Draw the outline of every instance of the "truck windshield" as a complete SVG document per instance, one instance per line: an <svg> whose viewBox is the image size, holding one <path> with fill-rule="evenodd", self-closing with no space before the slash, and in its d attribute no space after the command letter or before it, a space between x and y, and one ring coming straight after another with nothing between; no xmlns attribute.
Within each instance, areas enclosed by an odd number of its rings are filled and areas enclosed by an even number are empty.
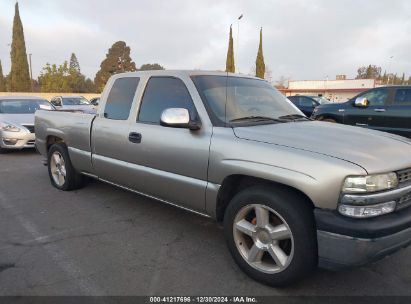
<svg viewBox="0 0 411 304"><path fill-rule="evenodd" d="M34 113L39 109L52 110L52 106L46 100L28 99L21 100L15 99L10 100L0 100L0 114L30 114Z"/></svg>
<svg viewBox="0 0 411 304"><path fill-rule="evenodd" d="M262 80L247 78L228 76L221 76L207 75L205 76L192 76L192 79L196 86L211 118L213 124L220 126L242 124L246 123L248 125L252 124L271 123L286 122L284 118L291 117L294 119L298 117L303 118L303 114L284 96L268 83Z"/></svg>

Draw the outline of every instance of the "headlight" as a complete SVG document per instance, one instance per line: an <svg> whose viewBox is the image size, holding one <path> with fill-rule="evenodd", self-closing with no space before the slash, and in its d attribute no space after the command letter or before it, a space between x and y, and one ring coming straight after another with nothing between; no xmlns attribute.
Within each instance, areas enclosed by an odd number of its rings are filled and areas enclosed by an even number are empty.
<svg viewBox="0 0 411 304"><path fill-rule="evenodd" d="M11 123L5 122L0 122L0 129L4 131L11 132L20 132L21 130L20 128L15 125Z"/></svg>
<svg viewBox="0 0 411 304"><path fill-rule="evenodd" d="M347 177L344 182L342 192L347 193L358 193L375 192L390 189L397 187L398 183L398 178L396 173L388 173L386 174L373 175L363 176L355 176Z"/></svg>

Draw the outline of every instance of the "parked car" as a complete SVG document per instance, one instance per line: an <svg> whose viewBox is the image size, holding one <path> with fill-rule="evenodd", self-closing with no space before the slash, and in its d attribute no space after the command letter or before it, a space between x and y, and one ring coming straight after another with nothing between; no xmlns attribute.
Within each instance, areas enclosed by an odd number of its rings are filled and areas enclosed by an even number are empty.
<svg viewBox="0 0 411 304"><path fill-rule="evenodd" d="M0 153L10 150L19 150L25 148L33 148L35 143L34 124L34 113L39 109L44 109L51 110L53 109L50 103L46 100L36 97L0 97Z"/></svg>
<svg viewBox="0 0 411 304"><path fill-rule="evenodd" d="M98 106L100 102L100 97L97 97L90 99L90 104L95 105L93 106Z"/></svg>
<svg viewBox="0 0 411 304"><path fill-rule="evenodd" d="M363 92L345 103L337 104L331 104L323 105L315 109L312 116L314 119L363 127L393 133L411 138L411 86L391 86L387 87L380 87Z"/></svg>
<svg viewBox="0 0 411 304"><path fill-rule="evenodd" d="M315 108L323 104L329 104L330 102L324 98L323 97L315 96L309 96L297 95L295 96L289 96L288 99L303 112L306 116L310 117L312 114Z"/></svg>
<svg viewBox="0 0 411 304"><path fill-rule="evenodd" d="M349 266L358 266L381 258L411 244L411 140L391 134L354 127L309 120L279 92L264 80L247 76L215 72L187 71L149 71L114 75L107 83L97 115L86 115L75 113L37 111L36 116L36 142L38 149L47 160L49 177L53 186L65 192L83 187L85 175L222 222L229 249L234 259L245 273L259 281L273 286L289 284L308 274L317 266L336 269Z"/></svg>
<svg viewBox="0 0 411 304"><path fill-rule="evenodd" d="M89 113L95 113L96 111L96 107L90 103L87 99L82 96L57 96L51 99L51 104L58 110L66 110L79 111Z"/></svg>

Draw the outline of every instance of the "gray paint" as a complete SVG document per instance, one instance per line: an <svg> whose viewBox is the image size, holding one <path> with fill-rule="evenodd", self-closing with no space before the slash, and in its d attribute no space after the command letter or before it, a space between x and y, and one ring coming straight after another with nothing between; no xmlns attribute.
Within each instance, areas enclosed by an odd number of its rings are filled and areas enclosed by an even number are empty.
<svg viewBox="0 0 411 304"><path fill-rule="evenodd" d="M92 128L93 115L39 111L36 115L37 144L40 152L45 156L47 151L46 142L49 135L58 136L67 143L75 167L79 171L94 175L106 181L200 212L215 216L217 193L225 178L231 175L240 174L261 178L284 184L302 191L310 198L317 208L336 209L343 181L347 176L387 172L411 167L411 141L401 137L364 129L317 122L300 122L233 129L213 127L198 93L189 75L228 75L224 73L193 71L148 71L112 76L102 94L101 103ZM136 123L140 101L149 77L157 75L178 77L185 83L191 95L202 123L201 131L193 131ZM103 117L106 99L114 81L121 77L141 77L128 121L112 121ZM129 132L139 132L144 137L140 145L131 144L127 139Z"/></svg>

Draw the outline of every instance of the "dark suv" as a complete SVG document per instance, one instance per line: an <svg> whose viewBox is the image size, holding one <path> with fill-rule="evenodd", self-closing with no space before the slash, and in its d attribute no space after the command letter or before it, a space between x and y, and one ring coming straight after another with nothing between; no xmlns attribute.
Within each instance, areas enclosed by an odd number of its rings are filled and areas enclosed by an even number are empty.
<svg viewBox="0 0 411 304"><path fill-rule="evenodd" d="M411 86L391 86L389 87L382 87L376 88L363 92L345 103L321 105L314 110L312 117L313 119L339 123L369 128L387 132L393 133L411 138Z"/></svg>

